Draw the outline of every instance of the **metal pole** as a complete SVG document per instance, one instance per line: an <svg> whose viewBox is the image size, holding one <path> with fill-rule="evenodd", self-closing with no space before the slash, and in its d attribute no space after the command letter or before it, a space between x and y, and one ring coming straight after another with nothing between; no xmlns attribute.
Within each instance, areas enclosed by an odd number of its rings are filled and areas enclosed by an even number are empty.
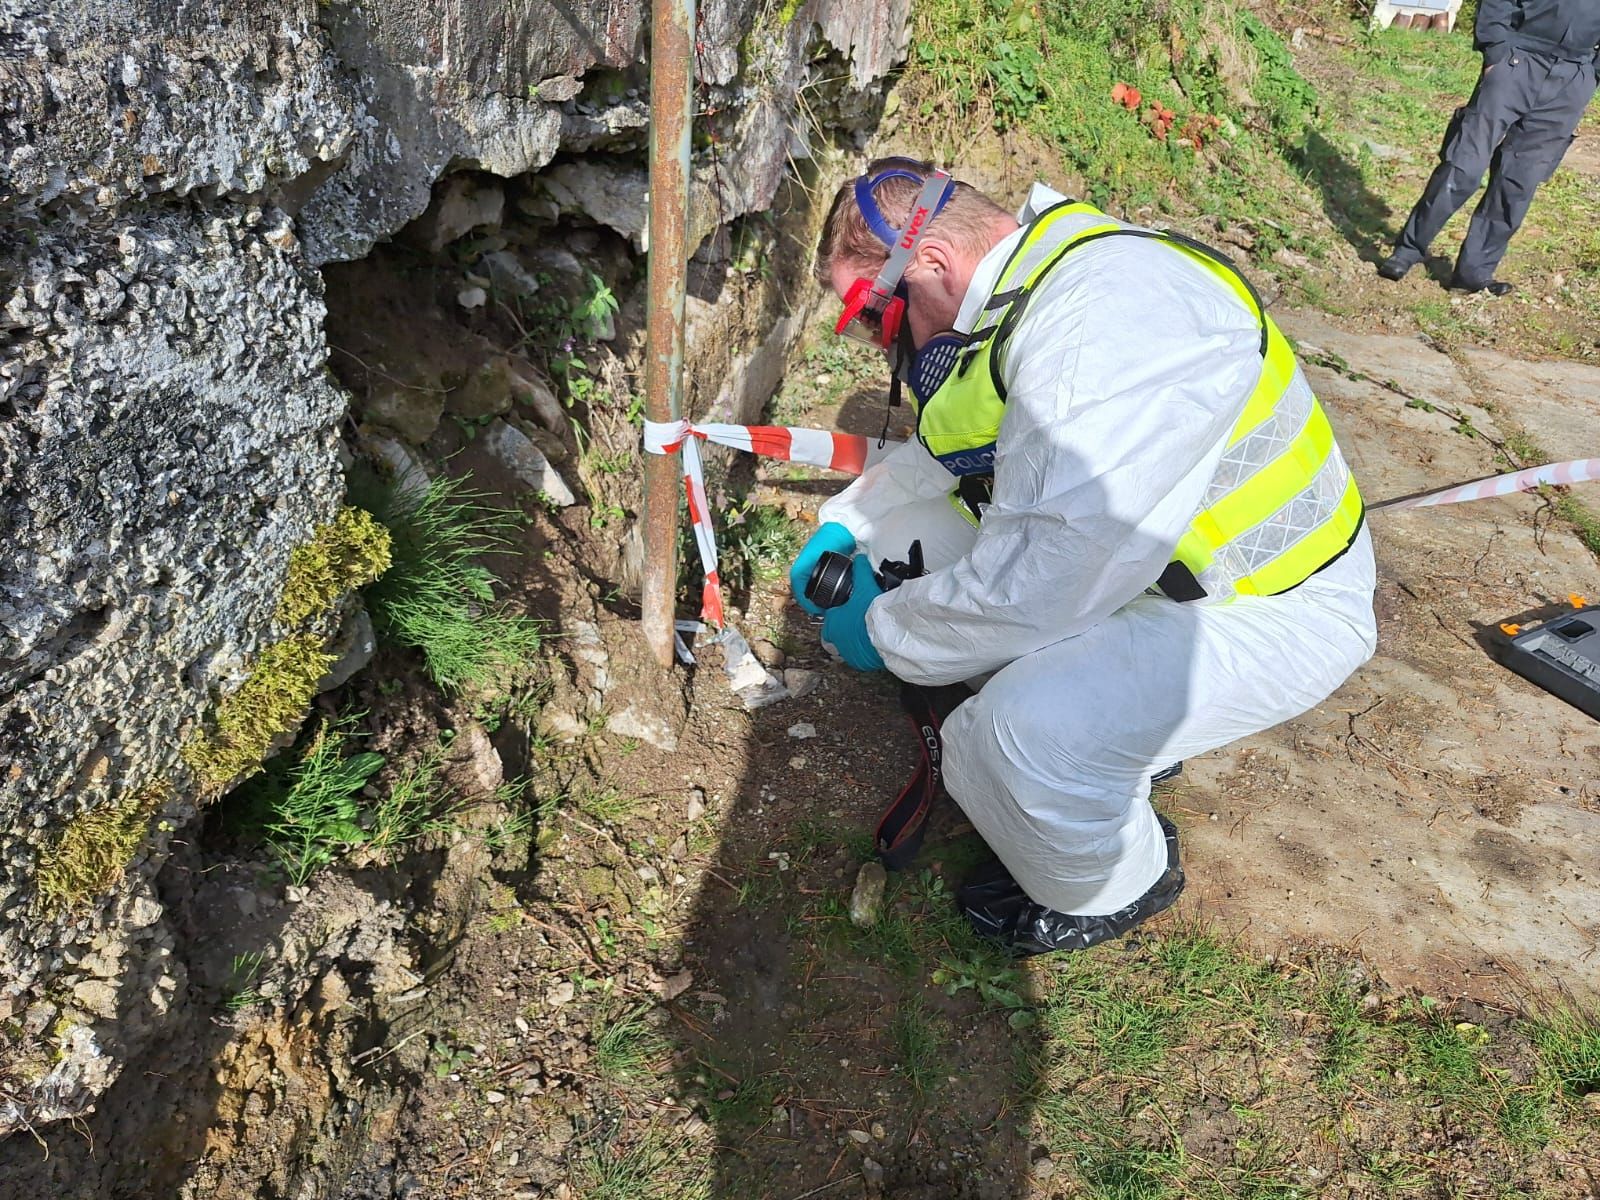
<svg viewBox="0 0 1600 1200"><path fill-rule="evenodd" d="M681 413L687 261L687 211L691 178L692 58L691 38L695 20L695 0L653 0L650 56L651 122L650 126L647 345L645 371L646 413L652 421L677 421ZM644 455L644 521L645 561L642 585L642 619L645 637L658 662L667 669L673 662L677 511L682 478L677 455Z"/></svg>

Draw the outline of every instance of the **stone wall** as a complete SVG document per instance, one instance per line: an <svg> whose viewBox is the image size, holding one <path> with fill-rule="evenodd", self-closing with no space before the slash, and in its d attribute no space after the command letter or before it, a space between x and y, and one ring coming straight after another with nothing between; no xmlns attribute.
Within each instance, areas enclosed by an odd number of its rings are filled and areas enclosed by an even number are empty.
<svg viewBox="0 0 1600 1200"><path fill-rule="evenodd" d="M197 808L194 782L178 753L280 631L272 623L290 552L335 511L342 495L338 433L348 399L328 375L320 265L358 257L427 209L439 177L462 168L511 177L600 154L634 196L644 168L646 8L630 0L0 0L0 667L0 1131L80 1114L163 1029L163 1017L186 984L155 879ZM796 117L798 91L824 75L841 107L864 108L859 94L902 53L908 0L810 0L787 13L767 0L712 0L701 13L702 106L717 129L718 159L697 161L696 236L770 204L790 158L805 157L816 134ZM36 872L66 827L85 814L135 810L149 824L120 884L85 904L56 914L39 905Z"/></svg>

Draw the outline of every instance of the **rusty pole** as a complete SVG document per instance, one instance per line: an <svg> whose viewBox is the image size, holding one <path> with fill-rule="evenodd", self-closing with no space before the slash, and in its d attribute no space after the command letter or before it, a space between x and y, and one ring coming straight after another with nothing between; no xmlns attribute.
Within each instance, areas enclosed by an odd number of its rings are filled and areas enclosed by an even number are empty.
<svg viewBox="0 0 1600 1200"><path fill-rule="evenodd" d="M646 415L655 422L677 421L682 409L685 295L688 256L687 217L691 176L692 62L691 38L695 20L695 0L653 0L650 57L649 241L647 291ZM645 638L660 665L669 669L673 661L677 515L681 476L677 455L644 455L644 521L645 561L642 585L642 620Z"/></svg>

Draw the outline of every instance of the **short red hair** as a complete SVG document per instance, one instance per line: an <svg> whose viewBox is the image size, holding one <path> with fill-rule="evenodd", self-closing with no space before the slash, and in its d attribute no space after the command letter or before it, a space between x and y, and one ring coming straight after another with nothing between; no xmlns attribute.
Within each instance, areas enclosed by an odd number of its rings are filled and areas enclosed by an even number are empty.
<svg viewBox="0 0 1600 1200"><path fill-rule="evenodd" d="M836 193L826 218L816 252L815 275L820 284L829 286L831 266L837 259L875 269L888 255L888 250L869 227L855 200L855 179L845 182ZM1006 210L982 192L958 179L948 202L928 226L950 241L980 257L993 246L995 224L1009 216ZM935 170L932 163L905 157L887 157L869 162L863 177L870 178L890 169L914 173L916 180L895 176L880 182L871 193L887 224L898 230L904 226L925 179Z"/></svg>

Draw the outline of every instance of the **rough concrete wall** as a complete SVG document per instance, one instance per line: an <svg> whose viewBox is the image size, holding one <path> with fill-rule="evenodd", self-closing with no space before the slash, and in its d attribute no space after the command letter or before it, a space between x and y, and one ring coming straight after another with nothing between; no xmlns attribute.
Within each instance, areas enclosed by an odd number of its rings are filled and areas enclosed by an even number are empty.
<svg viewBox="0 0 1600 1200"><path fill-rule="evenodd" d="M177 754L266 645L290 550L333 512L341 493L337 431L346 399L326 375L318 264L359 255L425 209L435 179L456 166L512 175L544 168L558 153L627 153L635 177L646 118L641 0L0 0L0 873L0 1129L79 1114L161 1030L183 969L169 965L174 934L152 883L166 858L165 839L195 813L193 786ZM789 158L807 153L796 97L823 59L831 76L845 58L856 87L883 75L903 49L907 0L810 0L785 20L768 0L712 0L702 11L704 102L725 112L719 162L700 162L696 233L770 203ZM83 910L48 918L36 906L38 862L69 821L166 783L174 787L121 886Z"/></svg>

